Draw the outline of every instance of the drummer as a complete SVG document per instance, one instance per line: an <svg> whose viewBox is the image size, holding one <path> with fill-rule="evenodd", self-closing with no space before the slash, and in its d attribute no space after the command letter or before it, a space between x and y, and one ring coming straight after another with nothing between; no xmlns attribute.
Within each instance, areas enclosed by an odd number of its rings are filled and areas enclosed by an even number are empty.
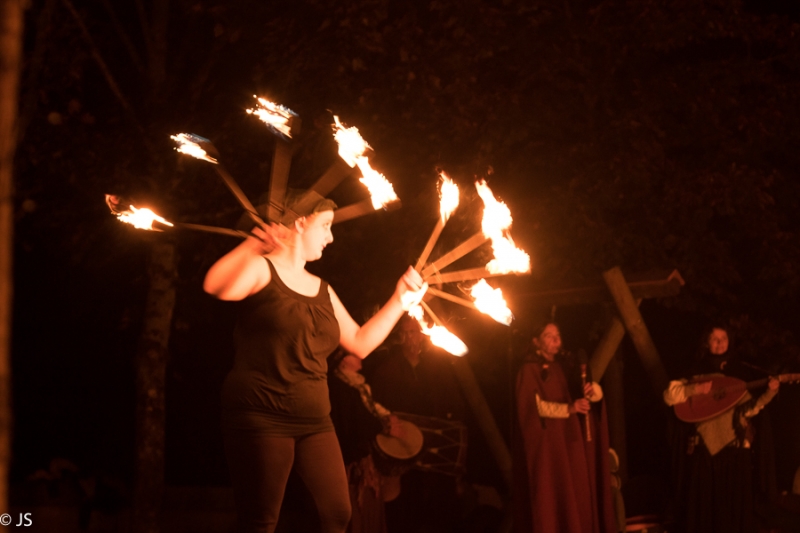
<svg viewBox="0 0 800 533"><path fill-rule="evenodd" d="M394 333L394 342L371 376L370 381L375 399L392 411L432 417L448 420L464 421L466 412L465 402L452 367L452 357L432 347L427 336L423 334L417 321L405 315L399 320Z"/></svg>
<svg viewBox="0 0 800 533"><path fill-rule="evenodd" d="M393 412L411 414L437 418L448 421L464 421L466 412L465 403L452 366L452 357L434 349L416 321L405 315L396 326L396 342L374 372L370 379L375 399ZM442 474L413 469L402 476L402 489L397 499L386 505L388 533L406 533L422 529L435 530L447 530L457 521L460 514L459 507L460 479Z"/></svg>
<svg viewBox="0 0 800 533"><path fill-rule="evenodd" d="M330 374L328 379L331 404L331 417L342 452L347 474L352 515L348 533L384 533L386 529L384 501L395 498L399 484L393 492L384 481L376 468L373 456L373 444L377 435L383 433L399 438L403 437L403 428L398 418L372 399L371 390L361 373L362 361L359 357L338 349L329 359Z"/></svg>

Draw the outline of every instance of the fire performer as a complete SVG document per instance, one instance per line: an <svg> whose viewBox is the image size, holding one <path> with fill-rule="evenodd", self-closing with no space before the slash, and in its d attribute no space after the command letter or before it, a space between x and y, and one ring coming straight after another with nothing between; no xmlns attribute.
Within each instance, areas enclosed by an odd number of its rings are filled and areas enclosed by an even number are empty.
<svg viewBox="0 0 800 533"><path fill-rule="evenodd" d="M330 417L326 358L338 345L363 359L384 340L403 313L401 297L424 286L419 274L411 268L401 277L390 300L362 326L354 322L329 284L305 270L306 262L320 259L324 248L333 241L331 229L335 204L324 198L288 226L271 225L254 228L251 236L215 263L205 277L204 290L219 299L241 301L240 315L235 331L236 356L234 366L224 382L222 393L224 438L241 531L249 533L274 532L287 480L293 465L312 494L319 513L323 532L345 532L351 513L347 480L342 455ZM289 194L286 199L287 211L295 208L300 196Z"/></svg>
<svg viewBox="0 0 800 533"><path fill-rule="evenodd" d="M519 533L612 533L617 530L611 496L610 471L607 459L609 446L604 407L601 402L602 390L597 383L589 381L582 388L581 367L572 355L562 351L560 332L557 324L550 322L537 328L530 351L519 371L516 385L517 411L514 443L514 530Z"/></svg>

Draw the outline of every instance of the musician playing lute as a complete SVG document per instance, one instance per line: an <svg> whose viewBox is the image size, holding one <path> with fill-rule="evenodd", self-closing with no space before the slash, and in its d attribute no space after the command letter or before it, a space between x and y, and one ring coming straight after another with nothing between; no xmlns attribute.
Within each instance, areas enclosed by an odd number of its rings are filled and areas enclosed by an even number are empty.
<svg viewBox="0 0 800 533"><path fill-rule="evenodd" d="M777 395L780 381L770 377L765 390L760 392L735 391L740 397L736 403L717 414L712 414L691 426L683 425L676 443L674 471L677 475L675 506L678 520L686 533L753 533L758 530L753 509L754 504L753 471L754 463L752 451L756 436L752 419ZM743 379L752 374L729 350L730 339L726 327L714 326L704 334L699 358L691 378L672 381L664 394L664 400L670 407L713 395L712 380L725 376Z"/></svg>

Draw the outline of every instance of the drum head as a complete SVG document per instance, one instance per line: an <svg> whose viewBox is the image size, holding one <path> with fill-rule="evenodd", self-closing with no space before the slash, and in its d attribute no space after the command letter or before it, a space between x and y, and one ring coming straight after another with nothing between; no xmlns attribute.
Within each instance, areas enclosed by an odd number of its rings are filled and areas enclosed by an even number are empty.
<svg viewBox="0 0 800 533"><path fill-rule="evenodd" d="M423 437L422 433L418 427L412 423L404 420L399 420L401 426L403 430L403 437L397 437L381 434L376 436L377 445L384 454L392 458L401 460L413 458L421 451L423 443Z"/></svg>

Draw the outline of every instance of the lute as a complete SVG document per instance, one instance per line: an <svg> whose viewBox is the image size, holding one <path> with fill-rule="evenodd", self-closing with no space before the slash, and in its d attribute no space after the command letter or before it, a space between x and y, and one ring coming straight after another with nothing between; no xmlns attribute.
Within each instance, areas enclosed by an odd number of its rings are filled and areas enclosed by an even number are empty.
<svg viewBox="0 0 800 533"><path fill-rule="evenodd" d="M770 378L766 378L750 382L746 382L737 378L726 376L711 376L692 380L687 384L711 382L712 384L710 392L691 396L685 402L674 405L674 412L680 420L692 423L702 422L716 417L735 406L747 394L748 390L758 388L767 384ZM791 383L800 381L800 373L782 374L774 377L782 383Z"/></svg>

